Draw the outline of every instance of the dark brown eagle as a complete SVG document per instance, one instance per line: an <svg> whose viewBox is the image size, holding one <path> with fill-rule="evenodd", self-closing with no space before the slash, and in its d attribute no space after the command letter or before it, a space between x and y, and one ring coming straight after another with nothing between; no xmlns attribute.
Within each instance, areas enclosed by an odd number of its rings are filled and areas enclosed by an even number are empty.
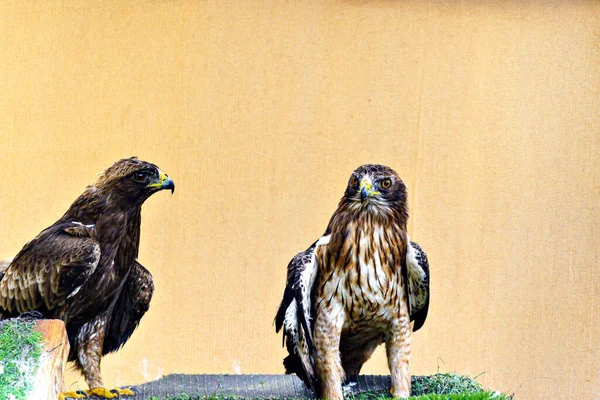
<svg viewBox="0 0 600 400"><path fill-rule="evenodd" d="M289 355L283 362L287 373L296 373L319 397L329 399L343 399L342 383L346 377L357 375L378 345L385 342L392 383L391 393L396 397L408 397L410 393L410 360L411 320L414 332L423 325L427 316L429 304L429 267L425 252L415 243L411 241L406 231L408 216L406 187L396 172L383 165L363 165L352 173L346 191L330 221L324 235L305 251L297 254L288 265L287 282L282 301L275 319L277 333L282 327Z"/></svg>
<svg viewBox="0 0 600 400"><path fill-rule="evenodd" d="M152 194L164 189L174 190L174 182L155 165L133 157L118 161L99 175L96 182L85 189L61 218L24 246L0 277L0 316L6 318L30 311L37 311L47 318L61 319L65 322L70 344L69 358L82 372L90 389L86 394L109 398L117 397L117 393L104 389L100 369L102 355L118 350L129 338L148 309L154 287L151 274L137 261L140 236L141 206ZM134 394L129 390L121 390L119 394ZM71 391L65 397L80 397Z"/></svg>

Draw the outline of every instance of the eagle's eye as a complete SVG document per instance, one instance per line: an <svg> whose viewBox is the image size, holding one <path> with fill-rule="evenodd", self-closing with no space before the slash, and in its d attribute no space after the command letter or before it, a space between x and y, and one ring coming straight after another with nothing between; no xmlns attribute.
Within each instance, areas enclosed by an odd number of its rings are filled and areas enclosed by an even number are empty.
<svg viewBox="0 0 600 400"><path fill-rule="evenodd" d="M132 175L133 180L139 183L144 182L145 180L145 174L141 172L137 172Z"/></svg>
<svg viewBox="0 0 600 400"><path fill-rule="evenodd" d="M389 188L390 187L392 182L391 181L390 179L384 179L381 183L381 187L385 189Z"/></svg>
<svg viewBox="0 0 600 400"><path fill-rule="evenodd" d="M358 178L356 176L352 176L351 179L351 184L353 185L357 185L358 183Z"/></svg>

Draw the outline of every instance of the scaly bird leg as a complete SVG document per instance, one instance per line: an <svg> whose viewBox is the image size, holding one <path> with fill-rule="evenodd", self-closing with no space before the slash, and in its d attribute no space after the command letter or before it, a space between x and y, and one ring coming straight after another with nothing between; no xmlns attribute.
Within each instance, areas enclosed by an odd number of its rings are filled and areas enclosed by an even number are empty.
<svg viewBox="0 0 600 400"><path fill-rule="evenodd" d="M395 397L409 398L411 387L410 365L411 335L409 318L407 313L403 313L404 316L400 317L397 321L391 328L386 337L386 349L389 367L391 375L392 387L389 392Z"/></svg>
<svg viewBox="0 0 600 400"><path fill-rule="evenodd" d="M108 399L119 398L122 396L133 396L136 394L130 389L121 389L117 388L110 390L103 387L103 381L101 375L100 366L102 355L102 349L104 338L104 332L106 321L102 316L83 325L79 330L77 344L77 349L78 361L86 381L90 390L60 393L59 400L70 398L80 399L95 396Z"/></svg>
<svg viewBox="0 0 600 400"><path fill-rule="evenodd" d="M321 393L318 394L321 398L329 400L343 400L342 383L344 379L344 371L341 364L339 349L342 328L344 320L341 307L333 307L329 305L319 312L315 322L314 333L314 343L318 354L315 358L315 363L317 375L320 383Z"/></svg>

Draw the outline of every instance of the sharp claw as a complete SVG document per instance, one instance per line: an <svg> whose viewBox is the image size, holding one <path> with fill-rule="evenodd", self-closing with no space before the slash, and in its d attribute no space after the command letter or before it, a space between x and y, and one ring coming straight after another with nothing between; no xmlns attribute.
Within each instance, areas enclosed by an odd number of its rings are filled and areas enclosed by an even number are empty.
<svg viewBox="0 0 600 400"><path fill-rule="evenodd" d="M117 395L116 399L121 399L121 394L119 390L117 389L114 389L110 390L110 393L113 393Z"/></svg>
<svg viewBox="0 0 600 400"><path fill-rule="evenodd" d="M59 400L74 399L89 399L89 396L85 391L81 390L74 390L76 391L63 392L59 394Z"/></svg>
<svg viewBox="0 0 600 400"><path fill-rule="evenodd" d="M85 397L79 397L83 399L88 399L90 398L88 394L83 390L77 390L74 392L78 395L83 396Z"/></svg>
<svg viewBox="0 0 600 400"><path fill-rule="evenodd" d="M116 388L109 390L108 389L99 387L100 388L95 388L87 391L88 396L96 396L105 399L122 399L128 396L135 396L135 393L131 389L127 388Z"/></svg>
<svg viewBox="0 0 600 400"><path fill-rule="evenodd" d="M119 391L120 396L134 396L138 394L139 393L136 388L135 390L132 388L117 388L113 390L115 390Z"/></svg>

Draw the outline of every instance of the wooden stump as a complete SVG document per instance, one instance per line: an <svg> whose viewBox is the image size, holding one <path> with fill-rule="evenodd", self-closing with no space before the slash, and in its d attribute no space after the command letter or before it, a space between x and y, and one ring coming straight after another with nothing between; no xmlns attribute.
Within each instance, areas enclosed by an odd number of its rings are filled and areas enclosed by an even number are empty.
<svg viewBox="0 0 600 400"><path fill-rule="evenodd" d="M59 393L65 391L64 378L64 371L67 361L70 348L64 322L60 320L40 320L36 322L35 329L43 334L44 350L41 356L38 369L34 379L34 383L32 391L28 395L28 400L38 400L43 399L54 400L58 398Z"/></svg>

